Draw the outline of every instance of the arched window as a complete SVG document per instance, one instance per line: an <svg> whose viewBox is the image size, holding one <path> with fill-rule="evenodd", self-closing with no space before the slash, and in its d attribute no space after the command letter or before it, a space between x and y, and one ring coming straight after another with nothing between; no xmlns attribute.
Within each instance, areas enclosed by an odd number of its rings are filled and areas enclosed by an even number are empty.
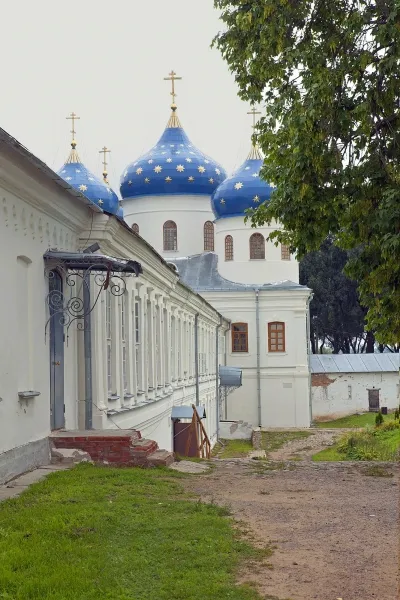
<svg viewBox="0 0 400 600"><path fill-rule="evenodd" d="M225 237L225 261L232 261L233 259L233 238L230 234Z"/></svg>
<svg viewBox="0 0 400 600"><path fill-rule="evenodd" d="M248 352L248 323L232 323L232 353L239 352Z"/></svg>
<svg viewBox="0 0 400 600"><path fill-rule="evenodd" d="M285 352L285 323L281 322L269 322L268 325L268 352Z"/></svg>
<svg viewBox="0 0 400 600"><path fill-rule="evenodd" d="M289 246L282 244L281 247L281 259L284 260L290 260L290 250Z"/></svg>
<svg viewBox="0 0 400 600"><path fill-rule="evenodd" d="M214 251L214 226L212 222L211 221L207 221L204 225L204 251Z"/></svg>
<svg viewBox="0 0 400 600"><path fill-rule="evenodd" d="M163 247L164 251L177 251L177 227L175 222L171 221L166 221L163 226Z"/></svg>
<svg viewBox="0 0 400 600"><path fill-rule="evenodd" d="M265 241L264 236L260 233L253 233L250 238L250 259L265 259Z"/></svg>
<svg viewBox="0 0 400 600"><path fill-rule="evenodd" d="M132 229L135 233L139 234L139 225L137 223L133 223L131 229L132 227Z"/></svg>

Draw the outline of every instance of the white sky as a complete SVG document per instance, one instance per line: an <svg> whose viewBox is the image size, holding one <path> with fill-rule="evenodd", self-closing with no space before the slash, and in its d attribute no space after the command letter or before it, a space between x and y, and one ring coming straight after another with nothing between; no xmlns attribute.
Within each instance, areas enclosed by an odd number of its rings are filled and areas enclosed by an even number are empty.
<svg viewBox="0 0 400 600"><path fill-rule="evenodd" d="M0 41L2 61L0 111L2 127L55 170L59 169L67 157L70 146L70 122L65 119L72 110L82 118L77 123L77 136L79 156L89 169L101 176L102 168L99 150L105 145L111 149L109 169L110 184L119 193L119 178L126 165L155 144L164 129L170 113L170 83L162 80L172 69L184 80L176 83L178 114L188 136L195 145L221 163L229 172L244 161L250 146L251 118L247 113L249 107L238 98L234 78L217 50L210 48L212 38L222 26L211 0L112 0L70 0L66 4L55 0L23 0L19 2L7 2L2 12L2 30Z"/></svg>

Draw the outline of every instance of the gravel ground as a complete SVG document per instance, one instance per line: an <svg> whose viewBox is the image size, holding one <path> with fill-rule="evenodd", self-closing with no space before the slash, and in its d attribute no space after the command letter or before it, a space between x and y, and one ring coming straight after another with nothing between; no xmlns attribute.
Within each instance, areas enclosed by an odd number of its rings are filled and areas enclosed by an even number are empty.
<svg viewBox="0 0 400 600"><path fill-rule="evenodd" d="M352 463L268 462L235 459L231 460L215 460L215 467L211 473L188 479L185 484L189 490L200 495L205 500L229 506L235 518L241 521L253 543L277 546L269 561L270 566L260 564L247 566L240 575L239 581L254 583L263 598L278 600L337 600L398 600L399 532L399 474L397 465L384 465L383 472L392 473L392 477L365 476L371 463ZM310 438L305 443L310 447Z"/></svg>
<svg viewBox="0 0 400 600"><path fill-rule="evenodd" d="M344 430L338 429L334 430L322 429L314 429L309 437L300 439L296 439L286 443L283 447L275 451L269 453L269 458L273 460L288 460L295 456L302 459L310 459L312 455L329 446L332 446L335 442L335 440L348 430Z"/></svg>

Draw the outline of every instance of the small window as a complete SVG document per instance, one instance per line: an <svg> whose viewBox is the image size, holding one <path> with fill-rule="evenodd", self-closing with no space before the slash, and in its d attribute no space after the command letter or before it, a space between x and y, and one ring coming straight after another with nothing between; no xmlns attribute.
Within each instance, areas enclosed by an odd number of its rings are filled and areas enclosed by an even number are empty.
<svg viewBox="0 0 400 600"><path fill-rule="evenodd" d="M214 226L212 222L211 221L207 221L204 225L204 250L205 252L210 251L214 251Z"/></svg>
<svg viewBox="0 0 400 600"><path fill-rule="evenodd" d="M265 259L265 241L264 236L260 233L253 233L250 238L250 259Z"/></svg>
<svg viewBox="0 0 400 600"><path fill-rule="evenodd" d="M233 323L232 326L232 352L248 352L248 323Z"/></svg>
<svg viewBox="0 0 400 600"><path fill-rule="evenodd" d="M177 227L175 222L171 221L166 221L163 226L163 245L164 251L177 251Z"/></svg>
<svg viewBox="0 0 400 600"><path fill-rule="evenodd" d="M133 223L132 228L132 229L135 233L139 234L139 225L137 223Z"/></svg>
<svg viewBox="0 0 400 600"><path fill-rule="evenodd" d="M268 348L269 352L285 352L285 324L282 322L272 322L268 324Z"/></svg>
<svg viewBox="0 0 400 600"><path fill-rule="evenodd" d="M232 261L233 259L233 239L231 235L227 235L225 238L225 261Z"/></svg>
<svg viewBox="0 0 400 600"><path fill-rule="evenodd" d="M281 259L284 260L290 260L290 250L289 246L282 244L281 247Z"/></svg>

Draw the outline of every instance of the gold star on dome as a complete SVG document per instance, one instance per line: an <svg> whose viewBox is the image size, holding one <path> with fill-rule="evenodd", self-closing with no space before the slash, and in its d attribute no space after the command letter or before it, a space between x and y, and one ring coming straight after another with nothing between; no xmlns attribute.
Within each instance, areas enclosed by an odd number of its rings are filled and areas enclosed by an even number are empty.
<svg viewBox="0 0 400 600"><path fill-rule="evenodd" d="M209 164L209 161L208 160L204 160L205 163L208 164Z"/></svg>
<svg viewBox="0 0 400 600"><path fill-rule="evenodd" d="M87 186L83 184L82 183L79 187L79 189L83 192L87 190Z"/></svg>
<svg viewBox="0 0 400 600"><path fill-rule="evenodd" d="M132 185L132 180L129 180L128 183L128 185Z"/></svg>
<svg viewBox="0 0 400 600"><path fill-rule="evenodd" d="M245 170L250 170L250 168L251 167L247 166L246 165Z"/></svg>
<svg viewBox="0 0 400 600"><path fill-rule="evenodd" d="M204 173L206 169L204 168L205 167L200 165L198 168L198 170L200 173Z"/></svg>
<svg viewBox="0 0 400 600"><path fill-rule="evenodd" d="M174 144L170 144L170 147L173 148L174 146Z"/></svg>
<svg viewBox="0 0 400 600"><path fill-rule="evenodd" d="M80 173L81 171L82 170L76 169L76 173Z"/></svg>
<svg viewBox="0 0 400 600"><path fill-rule="evenodd" d="M176 169L178 172L182 172L186 169L185 168L183 165L179 164L180 165L177 165Z"/></svg>
<svg viewBox="0 0 400 600"><path fill-rule="evenodd" d="M253 200L255 203L259 203L260 201L260 199L258 195L256 195L253 199Z"/></svg>
<svg viewBox="0 0 400 600"><path fill-rule="evenodd" d="M152 164L153 163L153 159L149 159L151 160L148 160L148 164Z"/></svg>
<svg viewBox="0 0 400 600"><path fill-rule="evenodd" d="M160 154L164 155L166 154L166 153L165 151Z"/></svg>
<svg viewBox="0 0 400 600"><path fill-rule="evenodd" d="M186 160L186 162L190 163L193 161L191 160L193 159L189 158L184 159Z"/></svg>
<svg viewBox="0 0 400 600"><path fill-rule="evenodd" d="M194 181L194 177L193 176L189 176L188 179L189 182L193 182Z"/></svg>
<svg viewBox="0 0 400 600"><path fill-rule="evenodd" d="M166 161L166 162L171 163L172 161L171 157L170 159L169 157Z"/></svg>
<svg viewBox="0 0 400 600"><path fill-rule="evenodd" d="M225 204L225 200L223 198L220 200L220 204L223 205Z"/></svg>
<svg viewBox="0 0 400 600"><path fill-rule="evenodd" d="M217 175L220 175L221 172L220 169L216 168L215 171Z"/></svg>
<svg viewBox="0 0 400 600"><path fill-rule="evenodd" d="M172 181L172 178L168 176L165 178L165 181L169 183L170 182Z"/></svg>
<svg viewBox="0 0 400 600"><path fill-rule="evenodd" d="M177 154L177 155L181 153L180 151L176 151L175 154Z"/></svg>
<svg viewBox="0 0 400 600"><path fill-rule="evenodd" d="M259 176L258 173L254 173L253 172L252 177L258 177Z"/></svg>
<svg viewBox="0 0 400 600"><path fill-rule="evenodd" d="M212 185L214 183L214 179L212 178L210 178L209 181Z"/></svg>
<svg viewBox="0 0 400 600"><path fill-rule="evenodd" d="M94 181L94 178L92 177L88 177L89 182L90 181Z"/></svg>
<svg viewBox="0 0 400 600"><path fill-rule="evenodd" d="M136 174L140 175L143 171L143 170L140 166L137 170L136 168Z"/></svg>
<svg viewBox="0 0 400 600"><path fill-rule="evenodd" d="M159 165L158 165L154 168L154 172L159 173L162 171L162 167Z"/></svg>
<svg viewBox="0 0 400 600"><path fill-rule="evenodd" d="M243 183L241 182L237 182L234 186L234 187L236 190L240 190L243 186Z"/></svg>
<svg viewBox="0 0 400 600"><path fill-rule="evenodd" d="M67 181L69 181L73 178L69 177L66 177L65 180Z"/></svg>
<svg viewBox="0 0 400 600"><path fill-rule="evenodd" d="M102 201L104 200L99 199L98 202L99 205L102 206L104 202Z"/></svg>
<svg viewBox="0 0 400 600"><path fill-rule="evenodd" d="M184 147L184 144L180 144L180 147Z"/></svg>
<svg viewBox="0 0 400 600"><path fill-rule="evenodd" d="M144 181L145 181L146 184L150 183L150 179L146 177Z"/></svg>

